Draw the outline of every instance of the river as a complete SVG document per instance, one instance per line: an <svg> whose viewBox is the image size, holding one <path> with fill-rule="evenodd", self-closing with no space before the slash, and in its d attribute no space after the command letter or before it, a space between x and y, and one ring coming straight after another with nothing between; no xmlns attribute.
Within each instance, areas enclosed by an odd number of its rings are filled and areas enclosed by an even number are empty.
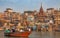
<svg viewBox="0 0 60 38"><path fill-rule="evenodd" d="M0 31L0 38L60 38L60 32L38 32L34 31L28 36L30 37L10 37L4 36L4 32L2 31Z"/></svg>

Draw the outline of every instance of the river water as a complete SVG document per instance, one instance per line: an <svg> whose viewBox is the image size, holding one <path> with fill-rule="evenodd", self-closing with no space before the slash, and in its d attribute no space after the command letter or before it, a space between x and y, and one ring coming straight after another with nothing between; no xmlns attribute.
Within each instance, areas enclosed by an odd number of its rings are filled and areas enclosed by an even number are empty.
<svg viewBox="0 0 60 38"><path fill-rule="evenodd" d="M34 31L28 36L30 37L10 37L4 36L4 32L2 31L0 31L0 38L60 38L60 32L38 32Z"/></svg>

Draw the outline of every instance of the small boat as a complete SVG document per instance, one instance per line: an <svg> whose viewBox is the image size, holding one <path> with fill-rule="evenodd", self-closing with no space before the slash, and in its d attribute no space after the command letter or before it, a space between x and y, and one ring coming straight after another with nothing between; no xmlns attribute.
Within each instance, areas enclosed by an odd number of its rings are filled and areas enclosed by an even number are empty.
<svg viewBox="0 0 60 38"><path fill-rule="evenodd" d="M16 32L8 33L4 33L5 36L9 36L18 37L28 37L31 33L31 31L26 31L22 32Z"/></svg>

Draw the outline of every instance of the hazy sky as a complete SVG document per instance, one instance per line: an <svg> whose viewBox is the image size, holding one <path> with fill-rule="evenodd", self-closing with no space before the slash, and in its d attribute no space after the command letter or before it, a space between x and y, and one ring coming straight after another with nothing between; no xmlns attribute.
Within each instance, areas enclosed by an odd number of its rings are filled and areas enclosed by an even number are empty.
<svg viewBox="0 0 60 38"><path fill-rule="evenodd" d="M60 0L0 0L0 12L2 12L7 8L11 8L15 11L22 12L25 10L25 11L28 10L38 10L39 11L41 4L42 1L42 5L45 11L48 7L49 8L53 7L57 9L58 8L60 7Z"/></svg>

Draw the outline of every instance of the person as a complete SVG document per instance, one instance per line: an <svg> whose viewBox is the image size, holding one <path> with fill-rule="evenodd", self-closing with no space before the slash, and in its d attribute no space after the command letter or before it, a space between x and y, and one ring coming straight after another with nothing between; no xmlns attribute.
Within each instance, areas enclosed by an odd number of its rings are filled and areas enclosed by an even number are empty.
<svg viewBox="0 0 60 38"><path fill-rule="evenodd" d="M20 29L20 32L24 32L24 30L22 29Z"/></svg>
<svg viewBox="0 0 60 38"><path fill-rule="evenodd" d="M28 30L31 31L30 27Z"/></svg>
<svg viewBox="0 0 60 38"><path fill-rule="evenodd" d="M29 31L31 31L31 29L29 28L26 29Z"/></svg>
<svg viewBox="0 0 60 38"><path fill-rule="evenodd" d="M15 32L15 29L12 29L12 32Z"/></svg>
<svg viewBox="0 0 60 38"><path fill-rule="evenodd" d="M5 32L6 33L10 33L10 29L6 29Z"/></svg>
<svg viewBox="0 0 60 38"><path fill-rule="evenodd" d="M33 26L33 30L35 31L36 30L36 26L37 25Z"/></svg>

